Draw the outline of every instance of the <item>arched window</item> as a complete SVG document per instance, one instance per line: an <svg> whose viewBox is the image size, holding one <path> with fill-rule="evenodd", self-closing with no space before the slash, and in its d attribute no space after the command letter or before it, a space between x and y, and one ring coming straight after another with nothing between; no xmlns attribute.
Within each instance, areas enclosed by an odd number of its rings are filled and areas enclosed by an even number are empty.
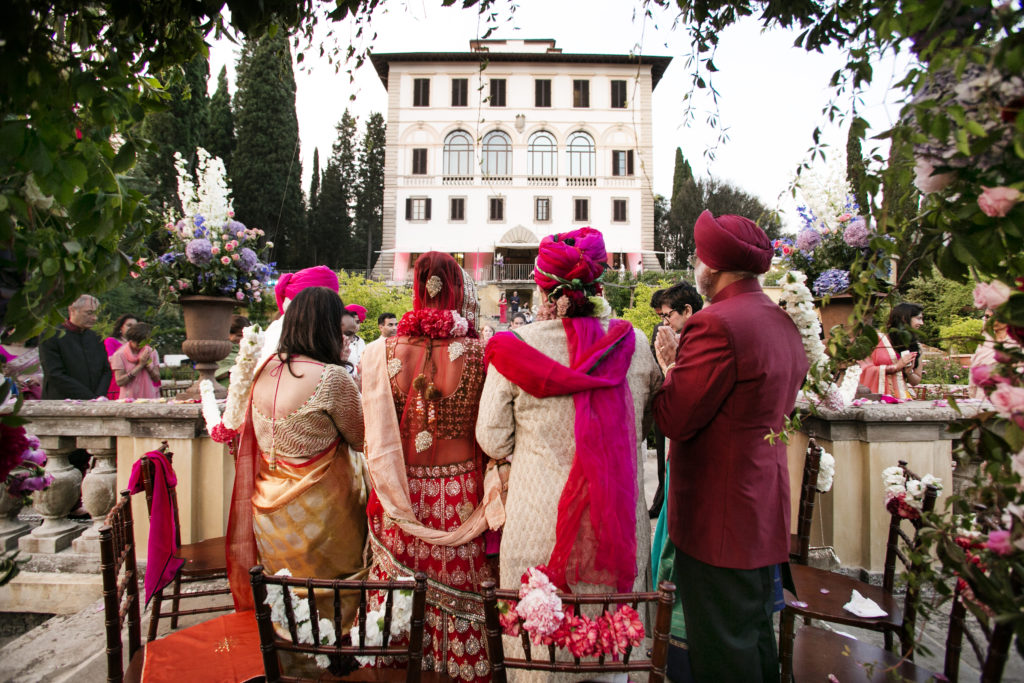
<svg viewBox="0 0 1024 683"><path fill-rule="evenodd" d="M484 136L482 143L482 151L481 168L484 176L503 176L511 174L511 141L508 135L501 131L493 131Z"/></svg>
<svg viewBox="0 0 1024 683"><path fill-rule="evenodd" d="M595 177L595 148L593 140L586 132L578 131L571 134L568 139L567 147L569 162L569 175L579 177Z"/></svg>
<svg viewBox="0 0 1024 683"><path fill-rule="evenodd" d="M545 131L539 131L530 137L528 145L528 174L532 176L557 176L557 144L553 135Z"/></svg>
<svg viewBox="0 0 1024 683"><path fill-rule="evenodd" d="M455 130L446 137L443 150L443 160L444 174L448 176L473 176L473 165L472 161L474 149L473 139L467 132L460 130Z"/></svg>

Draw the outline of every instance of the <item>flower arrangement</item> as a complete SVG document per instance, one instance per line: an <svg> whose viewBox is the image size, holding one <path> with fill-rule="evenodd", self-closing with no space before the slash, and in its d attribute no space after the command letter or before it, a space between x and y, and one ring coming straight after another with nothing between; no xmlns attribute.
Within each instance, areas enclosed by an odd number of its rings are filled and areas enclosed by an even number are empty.
<svg viewBox="0 0 1024 683"><path fill-rule="evenodd" d="M0 479L10 496L24 499L26 503L31 493L46 489L53 481L52 475L45 473L44 468L47 460L45 451L41 447L37 437L26 432L24 426L13 426L0 423Z"/></svg>
<svg viewBox="0 0 1024 683"><path fill-rule="evenodd" d="M401 589L394 592L394 596L392 604L391 638L402 636L410 630L413 600L413 591ZM364 640L366 646L383 646L383 631L386 605L382 603L377 609L366 612L366 618ZM350 631L350 639L353 644L359 643L361 632L358 619L353 625ZM376 656L356 656L356 660L363 666L373 666L376 662ZM413 577L399 576L394 579L400 581L414 581Z"/></svg>
<svg viewBox="0 0 1024 683"><path fill-rule="evenodd" d="M628 652L630 648L637 647L643 642L645 631L638 613L629 605L622 605L614 612L605 611L601 616L592 619L582 614L577 615L571 608L566 609L544 566L530 567L523 575L519 592L520 600L513 603L501 602L498 607L501 626L505 635L517 636L524 630L529 633L533 643L539 645L553 645L567 650L575 657L609 655L615 658Z"/></svg>
<svg viewBox="0 0 1024 683"><path fill-rule="evenodd" d="M842 293L850 286L849 268L854 261L871 252L871 241L875 234L868 226L865 218L854 214L859 209L854 199L848 198L842 212L822 219L806 206L799 206L798 210L803 226L798 233L792 247L780 243L775 248L781 252L783 266L805 273L816 296L821 297Z"/></svg>
<svg viewBox="0 0 1024 683"><path fill-rule="evenodd" d="M802 341L809 366L803 389L804 394L809 400L833 410L839 410L853 398L852 392L847 398L833 382L833 364L820 337L821 331L821 324L815 309L812 294L805 284L807 278L802 272L791 270L786 273L782 285L782 292L779 301L800 332ZM844 389L849 389L844 382Z"/></svg>
<svg viewBox="0 0 1024 683"><path fill-rule="evenodd" d="M301 598L293 591L289 591L290 602L295 621L299 644L314 644L310 610L307 600ZM282 586L271 584L267 585L267 596L265 602L271 609L271 620L283 629L288 630L287 614L284 599L284 591ZM318 619L319 645L334 645L336 638L332 621L325 618ZM325 655L315 655L316 664L325 670L330 664L329 658ZM275 576L292 576L290 570L284 568L275 573Z"/></svg>
<svg viewBox="0 0 1024 683"><path fill-rule="evenodd" d="M264 343L264 333L259 325L253 325L243 329L243 335L235 361L229 373L229 386L224 413L222 418L215 394L213 384L208 378L199 383L203 414L208 432L213 440L219 443L228 443L236 436L245 416L245 406L257 365Z"/></svg>
<svg viewBox="0 0 1024 683"><path fill-rule="evenodd" d="M925 493L929 485L933 486L941 492L942 488L942 481L930 474L924 475L920 480L907 477L903 468L898 466L893 466L883 470L882 479L885 486L885 506L888 511L908 519L919 519Z"/></svg>
<svg viewBox="0 0 1024 683"><path fill-rule="evenodd" d="M178 174L178 194L185 216L175 221L170 217L166 225L170 243L167 251L153 260L141 259L137 265L145 279L164 290L174 300L183 295L228 296L243 302L259 302L275 271L275 263L266 263L266 254L274 245L270 242L260 243L265 231L257 228L249 228L235 220L223 162L198 147L198 183L194 183L182 156L176 152L175 164Z"/></svg>

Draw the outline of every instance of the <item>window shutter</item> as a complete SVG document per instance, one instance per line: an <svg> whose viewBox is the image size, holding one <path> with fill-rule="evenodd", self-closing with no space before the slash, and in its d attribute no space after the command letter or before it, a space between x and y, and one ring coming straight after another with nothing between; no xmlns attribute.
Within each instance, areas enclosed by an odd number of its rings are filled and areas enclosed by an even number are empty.
<svg viewBox="0 0 1024 683"><path fill-rule="evenodd" d="M611 150L612 160L612 175L615 176L621 175L618 162L619 162L619 155L617 150Z"/></svg>
<svg viewBox="0 0 1024 683"><path fill-rule="evenodd" d="M626 175L634 175L634 154L633 150L627 150L627 164Z"/></svg>
<svg viewBox="0 0 1024 683"><path fill-rule="evenodd" d="M412 216L412 198L406 198L405 203L405 216L406 220L411 220Z"/></svg>
<svg viewBox="0 0 1024 683"><path fill-rule="evenodd" d="M425 214L424 212L425 220L431 220L431 199L426 197L425 202Z"/></svg>

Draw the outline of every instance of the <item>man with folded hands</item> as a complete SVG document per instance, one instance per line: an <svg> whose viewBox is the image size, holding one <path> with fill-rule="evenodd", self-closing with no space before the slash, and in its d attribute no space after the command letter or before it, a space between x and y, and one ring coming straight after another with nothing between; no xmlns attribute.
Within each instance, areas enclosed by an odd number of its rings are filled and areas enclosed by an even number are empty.
<svg viewBox="0 0 1024 683"><path fill-rule="evenodd" d="M710 302L688 319L678 342L669 326L660 328L655 350L667 376L655 403L656 420L664 434L670 438L668 532L677 549L674 574L681 595L693 675L696 681L778 681L778 655L772 624L780 565L788 561L790 513L788 466L785 446L780 440L771 443L764 437L781 431L809 368L798 330L787 314L764 294L756 277L770 268L773 247L763 230L747 218L703 212L695 224L697 288Z"/></svg>

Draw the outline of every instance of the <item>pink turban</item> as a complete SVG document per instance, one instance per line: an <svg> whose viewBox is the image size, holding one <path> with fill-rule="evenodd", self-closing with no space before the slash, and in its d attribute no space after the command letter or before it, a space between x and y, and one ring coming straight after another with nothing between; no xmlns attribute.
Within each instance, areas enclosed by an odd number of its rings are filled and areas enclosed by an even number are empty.
<svg viewBox="0 0 1024 683"><path fill-rule="evenodd" d="M286 299L294 299L297 294L305 288L318 286L327 287L338 293L339 288L337 275L329 268L325 266L316 266L291 273L285 273L281 275L275 287L275 297L279 313L284 314L284 303Z"/></svg>
<svg viewBox="0 0 1024 683"><path fill-rule="evenodd" d="M769 271L774 250L765 232L755 223L747 218L735 215L723 215L716 218L706 209L697 219L694 230L697 257L706 265L717 271L746 271L760 274Z"/></svg>
<svg viewBox="0 0 1024 683"><path fill-rule="evenodd" d="M574 231L544 237L540 244L534 272L534 280L544 291L551 291L561 284L579 284L575 289L581 289L597 280L606 268L607 255L602 233L588 226Z"/></svg>
<svg viewBox="0 0 1024 683"><path fill-rule="evenodd" d="M349 304L344 308L349 312L356 316L359 323L363 323L366 319L367 315L367 309L359 304Z"/></svg>

